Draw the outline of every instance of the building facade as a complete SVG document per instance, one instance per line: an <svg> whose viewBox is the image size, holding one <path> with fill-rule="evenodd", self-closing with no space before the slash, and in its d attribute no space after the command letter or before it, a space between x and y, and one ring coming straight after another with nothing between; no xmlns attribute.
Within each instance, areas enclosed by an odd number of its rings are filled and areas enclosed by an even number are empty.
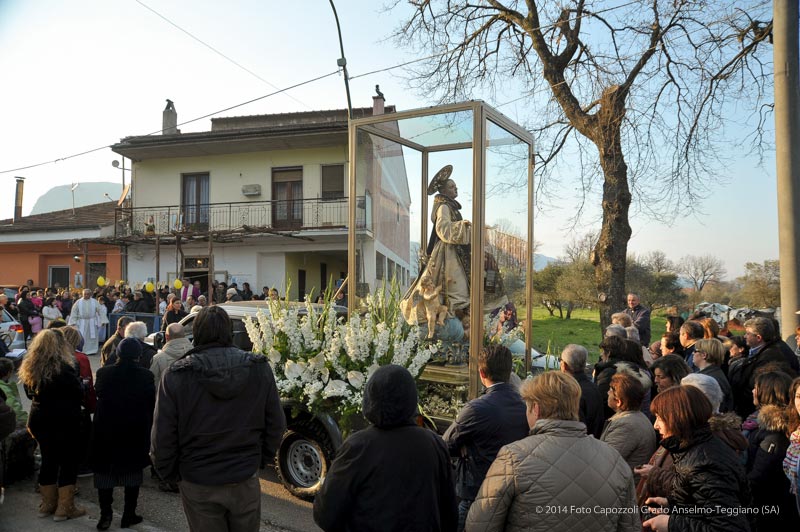
<svg viewBox="0 0 800 532"><path fill-rule="evenodd" d="M117 210L112 242L127 248L127 276L130 283L151 281L171 283L175 278L199 280L204 290L212 280L249 284L255 293L263 287L274 287L294 301L323 292L332 283L347 276L348 198L348 137L347 110L319 111L212 119L212 131L181 134L175 126L178 117L171 101L164 111L164 134L123 138L112 150L132 160L132 184L130 202ZM396 279L402 287L408 284L410 263L408 230L376 235L373 230L379 217L409 218L410 197L402 153L383 154L375 145L374 190L358 190L356 230L369 237L358 259L371 274L370 291L383 280ZM377 98L373 108L353 109L356 117L384 111L382 98Z"/></svg>

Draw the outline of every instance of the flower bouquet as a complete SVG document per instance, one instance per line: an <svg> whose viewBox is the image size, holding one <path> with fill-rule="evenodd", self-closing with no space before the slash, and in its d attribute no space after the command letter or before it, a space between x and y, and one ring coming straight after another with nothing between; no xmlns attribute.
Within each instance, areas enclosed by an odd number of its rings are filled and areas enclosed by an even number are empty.
<svg viewBox="0 0 800 532"><path fill-rule="evenodd" d="M303 404L311 413L324 412L338 415L340 425L348 427L347 418L360 411L365 385L376 369L385 364L404 365L416 379L437 347L424 344L417 327L408 325L402 318L396 288L388 291L381 290L365 299L364 313L353 313L348 322L338 317L329 293L322 304L311 304L309 295L304 306L293 306L283 301L270 301L268 313L259 309L255 319L247 318L245 324L254 351L267 357L274 373L278 389L283 397L290 397Z"/></svg>

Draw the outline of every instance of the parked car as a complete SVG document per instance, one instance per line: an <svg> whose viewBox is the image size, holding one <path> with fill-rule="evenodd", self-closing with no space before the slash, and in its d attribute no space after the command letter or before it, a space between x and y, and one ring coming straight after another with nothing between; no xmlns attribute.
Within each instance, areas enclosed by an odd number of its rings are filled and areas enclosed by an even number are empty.
<svg viewBox="0 0 800 532"><path fill-rule="evenodd" d="M276 468L282 484L292 495L306 499L313 498L320 488L333 459L344 439L336 417L326 413L311 414L303 404L291 399L282 397L281 401L287 421L287 430L281 441L276 458ZM425 368L419 380L421 407L426 410L426 398L435 395L450 398L460 394L465 403L469 377L467 364L442 364L431 363ZM223 303L219 305L226 310L232 321L234 345L248 352L253 349L244 324L245 316L255 317L259 309L269 313L269 302L261 301ZM456 412L438 413L431 411L419 416L418 423L442 434L452 422ZM532 350L533 372L558 368L557 359L550 355L546 356ZM191 341L192 335L192 325L197 313L191 313L179 322L185 327L187 336ZM146 341L160 348L164 342L164 333L158 332L148 336ZM366 421L355 415L350 421L350 430L357 430L366 426ZM347 316L347 307L335 306L336 311L339 316ZM306 312L305 303L292 303L301 314Z"/></svg>
<svg viewBox="0 0 800 532"><path fill-rule="evenodd" d="M9 350L25 348L24 334L22 326L18 321L13 318L11 314L4 309L0 309L0 338L6 345Z"/></svg>

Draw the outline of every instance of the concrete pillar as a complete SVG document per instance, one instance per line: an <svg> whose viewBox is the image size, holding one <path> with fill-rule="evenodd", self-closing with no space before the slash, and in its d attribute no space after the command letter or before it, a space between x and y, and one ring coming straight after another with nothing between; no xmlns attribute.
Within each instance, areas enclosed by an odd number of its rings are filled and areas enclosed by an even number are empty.
<svg viewBox="0 0 800 532"><path fill-rule="evenodd" d="M800 309L800 285L798 278L800 259L800 148L800 117L798 113L798 102L800 98L798 71L798 0L774 0L773 7L775 122L778 214L781 281L781 337L785 338L794 333L799 318L794 312Z"/></svg>

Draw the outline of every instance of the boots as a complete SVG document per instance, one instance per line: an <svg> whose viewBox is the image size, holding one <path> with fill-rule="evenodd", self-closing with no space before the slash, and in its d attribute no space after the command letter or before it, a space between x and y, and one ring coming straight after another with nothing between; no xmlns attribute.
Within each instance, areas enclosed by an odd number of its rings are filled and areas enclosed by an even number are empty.
<svg viewBox="0 0 800 532"><path fill-rule="evenodd" d="M109 489L98 489L98 496L101 513L100 518L96 526L97 530L107 530L111 525L113 517L113 511L112 507L113 499L113 488Z"/></svg>
<svg viewBox="0 0 800 532"><path fill-rule="evenodd" d="M46 517L53 514L56 510L58 503L58 490L56 484L50 485L40 485L39 490L42 497L42 500L39 507L38 517Z"/></svg>
<svg viewBox="0 0 800 532"><path fill-rule="evenodd" d="M135 513L138 499L139 490L139 486L134 486L132 487L125 487L124 494L124 509L121 521L121 528L128 528L133 525L141 523L143 521L143 517Z"/></svg>
<svg viewBox="0 0 800 532"><path fill-rule="evenodd" d="M54 515L53 520L58 522L82 516L86 514L85 508L75 506L74 501L75 485L69 485L67 486L62 486L58 488L58 505Z"/></svg>

